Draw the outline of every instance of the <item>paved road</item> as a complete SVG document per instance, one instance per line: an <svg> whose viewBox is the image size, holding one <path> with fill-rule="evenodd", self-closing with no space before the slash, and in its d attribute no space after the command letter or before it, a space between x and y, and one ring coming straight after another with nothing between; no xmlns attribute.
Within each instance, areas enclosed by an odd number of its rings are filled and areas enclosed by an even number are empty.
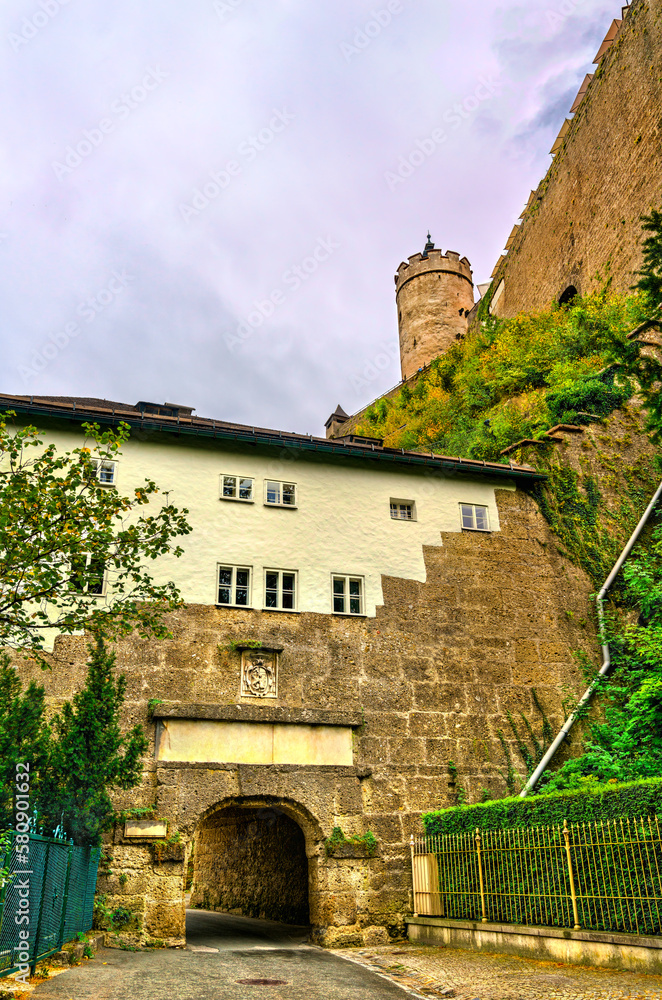
<svg viewBox="0 0 662 1000"><path fill-rule="evenodd" d="M110 949L101 950L94 961L86 962L38 986L32 995L37 1000L182 1000L243 1000L254 997L277 1000L403 1000L407 995L402 989L361 966L306 944L307 929L202 911L189 911L187 917L187 949L132 952ZM282 981L278 984L252 985L237 981L262 979Z"/></svg>

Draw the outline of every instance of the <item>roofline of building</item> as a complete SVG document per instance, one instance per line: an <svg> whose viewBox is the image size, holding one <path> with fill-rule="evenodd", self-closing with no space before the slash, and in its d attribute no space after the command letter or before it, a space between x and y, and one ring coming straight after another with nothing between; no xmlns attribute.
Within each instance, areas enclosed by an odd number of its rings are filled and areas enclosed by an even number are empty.
<svg viewBox="0 0 662 1000"><path fill-rule="evenodd" d="M0 410L12 410L19 414L47 417L78 423L92 422L111 427L124 423L135 429L176 435L180 437L192 437L314 452L324 455L363 460L373 460L411 467L421 467L471 475L498 477L534 482L546 480L547 476L530 467L437 455L373 445L364 445L338 440L235 424L191 416L173 417L139 414L134 409L105 408L71 402L46 402L35 396L17 396L0 394Z"/></svg>

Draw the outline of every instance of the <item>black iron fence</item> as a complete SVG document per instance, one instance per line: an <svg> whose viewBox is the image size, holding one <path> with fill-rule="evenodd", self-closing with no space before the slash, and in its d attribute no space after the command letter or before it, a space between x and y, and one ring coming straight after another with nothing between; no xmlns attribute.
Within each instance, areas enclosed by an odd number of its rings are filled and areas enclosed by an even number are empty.
<svg viewBox="0 0 662 1000"><path fill-rule="evenodd" d="M4 850L0 850L0 869L8 870L0 895L0 977L35 965L38 960L56 952L79 932L87 932L92 926L94 897L100 853L100 849L76 846L68 842L32 834L19 834L11 831Z"/></svg>

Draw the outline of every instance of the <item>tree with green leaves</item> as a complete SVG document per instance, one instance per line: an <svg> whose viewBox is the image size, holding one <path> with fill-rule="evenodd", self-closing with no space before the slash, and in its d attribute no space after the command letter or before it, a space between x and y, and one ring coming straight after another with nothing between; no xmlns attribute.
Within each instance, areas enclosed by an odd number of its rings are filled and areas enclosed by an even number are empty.
<svg viewBox="0 0 662 1000"><path fill-rule="evenodd" d="M7 654L0 654L0 828L9 829L13 824L13 806L17 764L29 761L34 772L41 771L48 757L49 734L44 722L44 688L31 681L24 693L16 671Z"/></svg>
<svg viewBox="0 0 662 1000"><path fill-rule="evenodd" d="M625 604L639 616L632 622L626 616L614 614L607 625L613 668L611 674L601 680L598 689L602 696L605 716L588 724L582 754L569 760L554 774L547 772L543 777L544 792L581 786L588 780L606 781L611 780L626 781L662 774L662 524L657 524L649 540L638 548L623 568Z"/></svg>
<svg viewBox="0 0 662 1000"><path fill-rule="evenodd" d="M662 394L659 387L662 382L662 364L659 347L654 346L661 343L662 321L662 211L653 209L649 216L642 216L642 228L647 235L643 242L643 261L641 269L637 272L638 282L632 287L640 293L646 317L628 336L614 334L612 341L612 359L619 374L636 379L648 416L647 428L657 442L662 441ZM648 340L652 330L657 338L652 341Z"/></svg>
<svg viewBox="0 0 662 1000"><path fill-rule="evenodd" d="M6 828L12 826L12 795L15 762L30 761L31 800L36 812L38 825L50 834L59 828L77 844L97 846L116 816L109 793L115 789L130 789L139 783L142 769L141 759L147 748L147 741L142 726L136 725L128 732L123 732L120 719L126 688L126 676L115 677L115 655L108 650L102 637L89 647L88 673L83 688L47 723L44 714L44 689L31 682L23 695L16 675L6 656L0 665L0 775L3 793L0 823Z"/></svg>
<svg viewBox="0 0 662 1000"><path fill-rule="evenodd" d="M155 508L161 491L150 479L127 495L101 481L99 469L116 460L129 433L128 425L102 432L97 424L83 424L86 437L80 447L60 453L54 444L45 444L34 426L10 426L12 412L0 417L0 646L23 649L42 662L49 633L71 634L87 631L108 637L123 636L136 629L141 635L161 637L168 634L163 615L182 603L174 582L155 584L149 566L162 555L180 556L183 551L174 540L190 532L185 509L180 510L167 502Z"/></svg>

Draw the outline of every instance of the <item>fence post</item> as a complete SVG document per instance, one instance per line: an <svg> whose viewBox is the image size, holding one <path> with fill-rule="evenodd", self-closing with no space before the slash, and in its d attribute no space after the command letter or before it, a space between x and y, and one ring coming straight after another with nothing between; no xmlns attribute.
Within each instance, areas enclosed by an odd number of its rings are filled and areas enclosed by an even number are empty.
<svg viewBox="0 0 662 1000"><path fill-rule="evenodd" d="M475 839L478 862L478 866L480 887L482 914L482 922L487 922L486 904L485 897L482 860L481 836L478 828L476 828L475 835Z"/></svg>
<svg viewBox="0 0 662 1000"><path fill-rule="evenodd" d="M574 919L574 930L581 929L578 912L576 893L571 855L570 840L570 834L567 823L567 819L565 819L563 829L569 876L571 894Z"/></svg>
<svg viewBox="0 0 662 1000"><path fill-rule="evenodd" d="M410 834L410 846L411 856L412 874L413 896L413 916L418 918L419 914L416 911L416 903L417 899L416 886L416 872L414 848L414 835Z"/></svg>
<svg viewBox="0 0 662 1000"><path fill-rule="evenodd" d="M66 921L68 903L69 887L71 872L73 857L74 846L72 841L68 846L68 853L67 870L65 882L62 913L60 927L58 937L58 947L62 948L64 941L64 936Z"/></svg>
<svg viewBox="0 0 662 1000"><path fill-rule="evenodd" d="M47 841L46 846L45 857L41 883L41 894L38 919L36 932L34 940L34 954L32 963L32 976L36 971L36 967L38 959L39 941L41 931L42 917L44 905L44 900L46 892L46 883L48 871L48 864L50 848L50 841Z"/></svg>

